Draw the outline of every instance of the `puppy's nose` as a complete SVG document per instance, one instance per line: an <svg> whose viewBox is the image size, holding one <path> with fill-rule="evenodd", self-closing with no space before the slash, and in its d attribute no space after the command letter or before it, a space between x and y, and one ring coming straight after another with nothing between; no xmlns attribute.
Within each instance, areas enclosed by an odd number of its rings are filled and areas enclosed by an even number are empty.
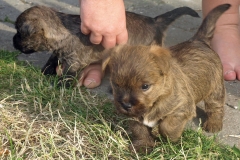
<svg viewBox="0 0 240 160"><path fill-rule="evenodd" d="M132 107L131 103L127 102L122 102L122 107L126 110L130 109Z"/></svg>

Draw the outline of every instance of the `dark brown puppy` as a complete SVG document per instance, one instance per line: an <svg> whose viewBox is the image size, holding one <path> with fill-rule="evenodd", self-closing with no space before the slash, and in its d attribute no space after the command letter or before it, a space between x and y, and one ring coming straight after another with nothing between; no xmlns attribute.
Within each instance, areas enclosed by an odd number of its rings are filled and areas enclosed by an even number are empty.
<svg viewBox="0 0 240 160"><path fill-rule="evenodd" d="M114 100L114 104L120 112L131 117L135 117L136 121L133 121L130 126L133 136L133 144L135 149L139 150L143 147L150 147L154 146L154 139L151 133L151 129L157 125L161 135L168 138L172 141L177 141L180 137L187 122L196 116L196 104L201 101L205 101L205 110L208 117L204 125L204 129L210 132L216 132L222 129L223 122L225 94L225 89L222 71L222 65L218 56L210 47L210 41L213 36L216 22L220 15L231 6L228 4L224 4L212 10L203 22L195 36L189 40L172 47L168 50L155 45L151 46L131 46L125 45L106 51L106 58L103 62L103 68L109 65L111 75L110 79L113 90Z"/></svg>
<svg viewBox="0 0 240 160"><path fill-rule="evenodd" d="M89 41L89 37L81 33L80 28L80 15L72 15L58 12L51 8L43 6L35 6L28 9L18 16L15 25L17 32L13 39L14 47L24 53L32 53L38 51L47 51L54 52L42 70L46 74L56 74L55 70L58 64L58 59L64 66L63 74L71 76L76 76L80 70L91 63L98 61L104 48L100 45L94 45ZM163 34L169 25L171 23L177 18L185 14L190 15L194 17L198 17L198 14L193 10L187 7L181 7L153 18L148 17L129 12L126 12L126 19L129 36L128 44L134 45L139 44L150 45L154 40L157 45L162 45L163 38Z"/></svg>

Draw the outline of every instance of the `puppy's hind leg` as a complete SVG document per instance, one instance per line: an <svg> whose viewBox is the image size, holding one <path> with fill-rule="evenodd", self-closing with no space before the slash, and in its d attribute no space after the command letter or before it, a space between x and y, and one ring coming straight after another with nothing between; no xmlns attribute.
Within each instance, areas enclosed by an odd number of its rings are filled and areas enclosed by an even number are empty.
<svg viewBox="0 0 240 160"><path fill-rule="evenodd" d="M220 85L222 86L216 89L204 100L205 104L205 111L207 115L207 119L203 126L204 130L208 131L209 132L217 132L221 130L222 130L223 122L224 111L225 95L225 90L224 85Z"/></svg>

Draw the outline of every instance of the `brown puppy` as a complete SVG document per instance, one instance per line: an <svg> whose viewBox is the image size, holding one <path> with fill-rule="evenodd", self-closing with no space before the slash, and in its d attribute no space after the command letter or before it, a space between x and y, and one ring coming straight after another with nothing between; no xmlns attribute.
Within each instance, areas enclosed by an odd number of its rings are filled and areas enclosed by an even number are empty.
<svg viewBox="0 0 240 160"><path fill-rule="evenodd" d="M89 41L89 37L81 33L80 28L80 15L72 15L58 12L51 8L43 6L35 6L24 11L17 19L15 25L17 32L13 39L14 47L22 52L27 54L39 51L47 51L54 52L42 70L46 74L56 74L55 70L58 64L58 59L64 66L63 74L66 74L70 76L76 76L80 70L89 64L100 60L101 52L104 48L100 45L94 45ZM194 17L198 17L198 14L193 10L187 7L181 7L153 18L148 17L129 12L126 12L126 19L129 36L128 44L135 45L140 44L150 45L154 40L157 45L162 45L163 35L168 26L177 18L185 14L190 15Z"/></svg>
<svg viewBox="0 0 240 160"><path fill-rule="evenodd" d="M216 132L222 129L224 112L225 90L222 74L222 65L218 56L210 47L210 41L213 36L216 22L220 15L230 7L229 3L214 8L204 20L198 31L192 39L172 47L168 50L155 45L151 46L122 46L106 51L106 58L103 62L103 70L108 64L111 74L110 81L112 86L114 98L114 104L120 112L131 117L135 117L136 121L133 121L130 126L133 136L133 144L136 150L140 150L144 147L152 147L154 144L154 139L151 133L151 129L155 126L158 126L159 133L163 136L168 138L172 141L177 141L180 137L187 122L196 116L196 104L203 100L205 103L205 110L208 117L204 125L204 129L210 132Z"/></svg>

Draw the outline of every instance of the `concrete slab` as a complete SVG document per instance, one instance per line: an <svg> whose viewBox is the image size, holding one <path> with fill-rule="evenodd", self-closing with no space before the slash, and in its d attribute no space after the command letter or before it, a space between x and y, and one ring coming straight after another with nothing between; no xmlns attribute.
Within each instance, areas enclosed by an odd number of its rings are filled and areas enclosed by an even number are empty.
<svg viewBox="0 0 240 160"><path fill-rule="evenodd" d="M4 49L14 51L12 43L12 38L16 31L15 31L13 23L19 14L26 9L34 5L40 4L48 6L53 7L63 12L70 13L79 14L79 7L78 0L8 0L0 0L0 49ZM222 142L231 146L235 145L240 148L240 138L236 137L240 135L240 109L234 109L234 105L240 107L240 81L234 81L232 82L226 82L227 94L227 99L225 107L225 111L224 126L222 131L218 133L217 138ZM164 13L177 7L184 6L188 6L194 9L201 15L201 0L125 0L126 10L153 17L160 14ZM200 18L194 18L187 16L183 16L172 24L169 28L166 34L165 45L170 46L181 42L186 40L192 36L196 31L201 23L202 19ZM26 55L22 54L18 57L20 61L21 60L29 61L33 65L37 67L41 68L48 58L50 54L45 52L41 53ZM102 85L90 91L95 92L99 94L105 94L111 99L113 98L109 92L109 86L108 75L103 80ZM199 116L193 120L190 124L192 127L197 128L198 126L198 117L205 117L204 116L199 108Z"/></svg>

